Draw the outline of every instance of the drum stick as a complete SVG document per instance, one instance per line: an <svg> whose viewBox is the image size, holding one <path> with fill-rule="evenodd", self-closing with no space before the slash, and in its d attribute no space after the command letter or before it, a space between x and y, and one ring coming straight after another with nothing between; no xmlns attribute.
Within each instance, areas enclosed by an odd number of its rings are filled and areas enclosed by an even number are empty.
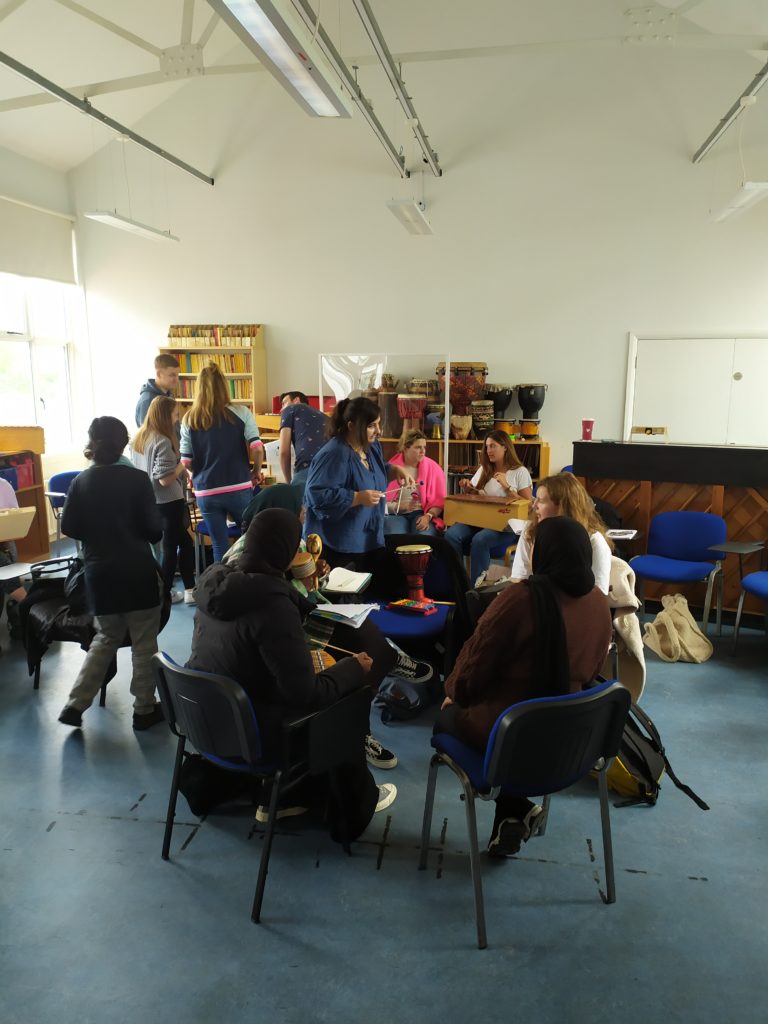
<svg viewBox="0 0 768 1024"><path fill-rule="evenodd" d="M310 639L310 643L314 644L318 649L327 649L353 656L357 653L329 643L325 644L318 640Z"/></svg>

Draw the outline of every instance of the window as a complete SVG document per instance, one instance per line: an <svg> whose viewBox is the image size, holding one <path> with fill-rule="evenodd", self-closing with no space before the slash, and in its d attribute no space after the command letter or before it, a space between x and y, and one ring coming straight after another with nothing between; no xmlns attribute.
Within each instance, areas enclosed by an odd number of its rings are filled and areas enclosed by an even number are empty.
<svg viewBox="0 0 768 1024"><path fill-rule="evenodd" d="M64 450L72 445L70 361L73 346L72 309L80 294L76 286L0 274L0 385L2 396L0 403L2 422L12 425L39 425L45 430L47 451Z"/></svg>

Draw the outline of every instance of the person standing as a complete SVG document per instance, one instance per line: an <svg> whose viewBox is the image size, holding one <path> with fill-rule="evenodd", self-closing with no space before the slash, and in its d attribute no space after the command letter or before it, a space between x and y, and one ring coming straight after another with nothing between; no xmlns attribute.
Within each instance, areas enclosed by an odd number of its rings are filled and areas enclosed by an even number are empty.
<svg viewBox="0 0 768 1024"><path fill-rule="evenodd" d="M310 406L306 395L299 391L288 391L281 394L280 443L280 467L286 483L292 483L303 492L312 459L327 441L329 420L323 412ZM292 445L295 452L293 470L291 466L291 449Z"/></svg>
<svg viewBox="0 0 768 1024"><path fill-rule="evenodd" d="M152 484L159 513L163 522L162 555L163 580L173 602L194 603L194 545L189 533L189 516L184 490L185 468L180 461L178 435L179 407L173 398L158 396L152 401L143 424L131 442L131 460L137 468L147 473ZM177 563L185 590L183 595L172 587Z"/></svg>
<svg viewBox="0 0 768 1024"><path fill-rule="evenodd" d="M147 380L141 389L135 412L136 427L141 427L146 417L150 405L153 399L158 396L171 397L178 384L180 365L176 357L170 354L160 354L154 359L155 373L155 378Z"/></svg>
<svg viewBox="0 0 768 1024"><path fill-rule="evenodd" d="M62 532L82 543L87 605L93 616L97 631L59 720L64 724L80 728L83 714L101 688L108 667L128 633L130 637L133 667L131 689L134 699L133 728L142 731L164 720L159 703L155 703L155 686L151 660L157 649L157 637L160 626L160 578L150 545L160 539L163 528L148 475L140 472L122 454L129 441L126 425L114 417L104 416L92 420L84 455L94 464L75 478L68 492L62 515Z"/></svg>
<svg viewBox="0 0 768 1024"><path fill-rule="evenodd" d="M199 373L194 401L182 421L180 446L181 460L190 473L196 501L210 534L214 561L220 562L228 546L227 515L239 526L250 499L253 483L263 483L262 465L264 450L254 416L246 405L231 404L226 380L220 368L214 363L210 363Z"/></svg>

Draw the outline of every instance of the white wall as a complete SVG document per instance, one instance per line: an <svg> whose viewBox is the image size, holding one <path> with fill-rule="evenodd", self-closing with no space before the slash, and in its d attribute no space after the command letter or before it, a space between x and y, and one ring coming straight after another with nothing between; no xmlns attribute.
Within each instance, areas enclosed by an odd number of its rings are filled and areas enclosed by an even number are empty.
<svg viewBox="0 0 768 1024"><path fill-rule="evenodd" d="M0 194L25 202L45 207L63 213L70 213L70 197L67 176L62 172L44 166L35 161L0 146Z"/></svg>
<svg viewBox="0 0 768 1024"><path fill-rule="evenodd" d="M267 325L270 394L291 387L316 391L318 351L423 352L454 357L486 359L492 382L549 384L541 431L553 446L553 466L572 461L570 443L579 433L582 416L596 418L595 437L621 436L628 331L649 335L761 334L768 328L768 202L739 219L716 225L707 218L741 183L732 132L700 166L692 167L689 157L756 69L746 55L616 46L480 60L429 62L408 67L407 83L445 169L441 181L425 177L425 196L435 236L409 237L384 207L385 199L419 193L420 183L402 183L363 121L329 123L308 119L266 74L193 81L136 129L217 178L213 189L131 148L127 159L133 216L181 235L181 245L148 242L88 221L77 222L82 276L86 287L98 413L112 412L131 422L136 393L171 322L259 321ZM77 212L106 201L126 213L127 193L115 166L114 145L71 175ZM764 177L768 171L764 117L743 135L749 177ZM382 94L376 111L396 137L405 137L391 98Z"/></svg>

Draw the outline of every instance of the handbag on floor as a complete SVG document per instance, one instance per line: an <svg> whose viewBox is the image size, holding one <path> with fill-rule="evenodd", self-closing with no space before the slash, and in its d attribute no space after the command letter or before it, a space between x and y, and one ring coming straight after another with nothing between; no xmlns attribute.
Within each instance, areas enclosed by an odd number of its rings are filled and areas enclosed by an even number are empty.
<svg viewBox="0 0 768 1024"><path fill-rule="evenodd" d="M666 662L681 661L699 663L709 660L713 652L713 645L700 629L690 612L685 597L680 594L662 596L662 610L651 623L645 623L643 643Z"/></svg>
<svg viewBox="0 0 768 1024"><path fill-rule="evenodd" d="M658 731L649 716L636 705L632 704L622 736L618 752L607 772L608 787L629 799L617 806L626 806L639 803L655 805L660 791L660 781L665 771L674 785L688 796L704 811L710 807L689 787L678 779L670 765Z"/></svg>

